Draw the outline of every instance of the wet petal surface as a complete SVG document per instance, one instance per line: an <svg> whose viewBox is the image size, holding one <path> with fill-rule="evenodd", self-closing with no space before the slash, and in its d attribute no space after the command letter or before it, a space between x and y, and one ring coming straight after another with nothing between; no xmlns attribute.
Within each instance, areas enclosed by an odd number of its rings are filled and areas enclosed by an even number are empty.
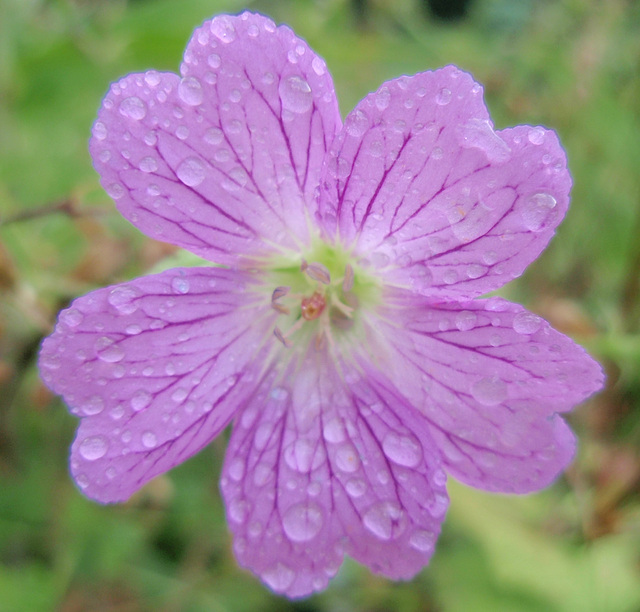
<svg viewBox="0 0 640 612"><path fill-rule="evenodd" d="M447 472L468 484L486 490L523 493L539 489L549 484L571 460L575 445L574 436L557 413L568 410L603 386L603 374L599 365L580 347L567 337L552 329L546 321L517 305L498 298L451 303L432 303L404 294L401 298L402 324L390 313L380 332L387 343L376 367L388 376L429 421L431 435L442 453Z"/></svg>
<svg viewBox="0 0 640 612"><path fill-rule="evenodd" d="M482 88L467 74L452 66L390 81L359 103L345 121L344 128L331 150L326 164L319 217L329 233L336 233L345 244L354 243L357 252L378 268L387 282L438 297L475 297L499 287L515 277L544 249L567 210L571 180L566 167L566 158L554 132L537 127L524 126L495 132L482 98Z"/></svg>
<svg viewBox="0 0 640 612"><path fill-rule="evenodd" d="M255 377L265 359L264 339L270 335L269 322L270 312L251 291L253 281L246 275L216 268L188 268L173 270L95 291L74 301L69 308L61 312L55 332L43 342L39 363L44 380L56 392L63 396L71 411L82 419L71 452L71 471L83 493L101 502L124 501L149 479L179 464L211 441L233 417L239 402L253 391Z"/></svg>
<svg viewBox="0 0 640 612"><path fill-rule="evenodd" d="M90 150L103 185L124 216L151 237L176 244L212 261L232 265L239 257L265 254L276 248L291 248L309 241L308 220L315 214L315 195L325 151L341 123L331 78L322 60L286 26L277 27L267 17L248 13L238 16L218 16L195 31L186 51L180 75L152 72L130 75L111 86L94 125Z"/></svg>
<svg viewBox="0 0 640 612"><path fill-rule="evenodd" d="M268 376L236 421L225 461L221 486L234 539L234 549L240 563L254 571L273 589L296 598L323 588L338 569L346 553L379 573L395 579L409 579L429 561L448 505L445 483L446 479L425 422L395 391L373 388L353 367L344 364L339 375L323 353L310 354L301 371L294 377L284 374L285 384L274 385Z"/></svg>

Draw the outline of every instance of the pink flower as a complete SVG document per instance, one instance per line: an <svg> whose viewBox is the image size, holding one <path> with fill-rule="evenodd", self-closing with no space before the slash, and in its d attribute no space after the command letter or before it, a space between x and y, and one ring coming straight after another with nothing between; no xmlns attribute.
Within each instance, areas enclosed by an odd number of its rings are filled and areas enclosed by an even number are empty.
<svg viewBox="0 0 640 612"><path fill-rule="evenodd" d="M104 504L125 500L145 483L196 453L234 421L221 482L237 558L274 590L295 598L325 588L347 553L381 575L408 580L430 560L448 505L445 472L476 488L521 494L545 487L569 464L576 439L560 415L603 386L601 368L579 347L535 315L500 298L475 299L521 274L546 246L567 209L571 182L564 153L554 132L530 125L494 131L477 82L453 66L389 81L359 103L342 125L332 80L322 59L288 28L257 14L215 17L194 32L179 75L153 72L129 75L110 88L94 125L90 151L103 185L125 217L151 237L178 245L220 266L176 269L91 292L60 313L55 332L44 341L40 357L41 376L81 420L70 458L72 474L84 494Z"/></svg>

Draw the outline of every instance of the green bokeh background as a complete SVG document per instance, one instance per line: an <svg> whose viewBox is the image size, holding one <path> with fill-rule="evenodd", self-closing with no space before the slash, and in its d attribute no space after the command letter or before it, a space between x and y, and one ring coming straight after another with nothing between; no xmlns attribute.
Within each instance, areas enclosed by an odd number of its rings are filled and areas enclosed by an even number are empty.
<svg viewBox="0 0 640 612"><path fill-rule="evenodd" d="M640 3L634 0L475 0L467 17L459 22L438 22L415 0L369 0L360 14L348 0L259 0L247 3L223 0L0 0L0 612L79 611L247 611L639 612L640 597ZM525 305L586 346L607 370L608 388L569 416L580 439L579 455L567 473L545 492L523 497L488 495L451 482L452 505L433 561L412 582L390 583L349 560L325 592L295 603L275 596L234 562L217 483L226 441L221 438L184 465L153 481L125 505L103 507L82 498L67 475L67 453L77 422L38 380L34 362L41 337L50 331L57 311L76 295L139 275L177 255L173 249L144 237L121 217L98 184L86 147L92 121L110 82L127 73L152 68L175 71L193 27L218 12L237 12L244 7L260 11L290 25L325 59L334 76L343 114L383 80L455 63L482 81L496 127L539 123L556 128L567 150L574 183L572 207L547 252L501 294Z"/></svg>

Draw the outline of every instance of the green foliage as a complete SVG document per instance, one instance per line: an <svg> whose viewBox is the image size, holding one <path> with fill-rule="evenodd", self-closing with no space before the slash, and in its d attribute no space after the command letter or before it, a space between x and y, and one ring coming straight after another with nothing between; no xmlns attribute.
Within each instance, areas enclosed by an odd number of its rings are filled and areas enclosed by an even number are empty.
<svg viewBox="0 0 640 612"><path fill-rule="evenodd" d="M77 421L39 383L34 365L38 342L50 329L58 309L77 294L154 269L191 264L194 259L144 237L116 213L92 169L86 145L95 113L110 82L128 72L146 69L176 70L192 28L217 12L237 12L245 5L233 0L0 0L0 479L0 609L15 612L102 610L232 611L237 610L355 611L630 612L640 609L640 339L640 5L622 0L559 0L555 2L476 0L466 22L442 24L427 19L417 0L370 0L360 22L346 0L260 0L249 6L290 25L324 57L334 76L343 113L384 80L455 62L485 84L486 97L498 127L524 123L552 125L566 146L574 182L572 209L548 251L504 291L585 344L606 365L609 388L571 416L582 451L565 479L540 495L517 498L490 496L453 484L451 510L432 565L409 583L393 584L348 561L326 592L302 602L282 601L235 565L217 484L225 443L222 439L167 476L159 477L125 505L104 508L82 498L67 475L67 451Z"/></svg>

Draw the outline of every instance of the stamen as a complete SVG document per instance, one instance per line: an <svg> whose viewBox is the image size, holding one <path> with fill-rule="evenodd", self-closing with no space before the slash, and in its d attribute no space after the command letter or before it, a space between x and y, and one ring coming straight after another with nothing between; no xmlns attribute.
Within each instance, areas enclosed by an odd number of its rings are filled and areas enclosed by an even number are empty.
<svg viewBox="0 0 640 612"><path fill-rule="evenodd" d="M323 284L328 285L331 283L330 273L326 266L318 262L313 262L307 265L305 261L304 263L306 264L304 271L310 278Z"/></svg>
<svg viewBox="0 0 640 612"><path fill-rule="evenodd" d="M277 311L283 314L289 314L290 310L286 307L278 302L279 300L287 295L290 291L290 287L280 286L273 290L271 301L272 307Z"/></svg>
<svg viewBox="0 0 640 612"><path fill-rule="evenodd" d="M354 272L352 266L348 263L345 268L345 272L342 285L342 289L344 293L350 292L353 287L354 283Z"/></svg>
<svg viewBox="0 0 640 612"><path fill-rule="evenodd" d="M286 338L280 329L276 326L274 329L274 334L277 339L286 347L289 348L292 346L292 342Z"/></svg>

